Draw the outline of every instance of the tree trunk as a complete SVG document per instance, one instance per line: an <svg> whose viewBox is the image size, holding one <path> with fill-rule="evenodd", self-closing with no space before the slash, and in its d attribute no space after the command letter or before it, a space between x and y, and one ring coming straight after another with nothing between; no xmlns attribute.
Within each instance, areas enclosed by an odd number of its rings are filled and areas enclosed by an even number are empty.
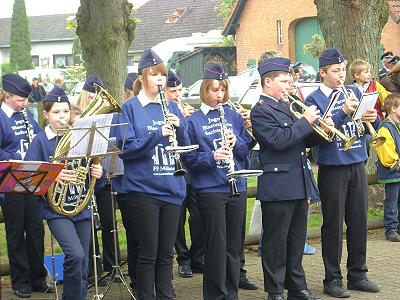
<svg viewBox="0 0 400 300"><path fill-rule="evenodd" d="M135 36L135 29L136 25L134 19L130 18L132 10L132 5L126 0L81 0L81 5L78 10L77 17L77 27L76 32L81 42L82 54L85 64L87 75L99 75L105 83L106 88L117 101L122 102L123 96L123 85L126 75L127 57L128 49Z"/></svg>
<svg viewBox="0 0 400 300"><path fill-rule="evenodd" d="M326 44L327 48L334 47L340 50L349 64L355 59L359 58L368 61L372 67L371 71L374 78L378 78L379 50L382 30L388 20L389 12L389 8L387 0L314 0L317 10L317 15ZM347 73L348 83L351 75Z"/></svg>

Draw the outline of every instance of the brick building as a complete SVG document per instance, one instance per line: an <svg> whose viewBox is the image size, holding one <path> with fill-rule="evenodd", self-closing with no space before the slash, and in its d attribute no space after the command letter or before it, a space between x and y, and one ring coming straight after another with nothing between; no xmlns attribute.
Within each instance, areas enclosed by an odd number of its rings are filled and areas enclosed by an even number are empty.
<svg viewBox="0 0 400 300"><path fill-rule="evenodd" d="M313 35L317 33L322 36L317 17L317 10L313 0L290 0L286 1L278 0L237 0L232 12L223 29L223 35L236 35L237 63L237 68L239 72L252 65L265 50L278 50L282 51L283 55L293 60L301 61L316 66L318 61L310 56L304 54L303 45L310 42ZM388 0L390 11L390 16L387 23L383 29L381 42L384 48L400 53L400 0Z"/></svg>

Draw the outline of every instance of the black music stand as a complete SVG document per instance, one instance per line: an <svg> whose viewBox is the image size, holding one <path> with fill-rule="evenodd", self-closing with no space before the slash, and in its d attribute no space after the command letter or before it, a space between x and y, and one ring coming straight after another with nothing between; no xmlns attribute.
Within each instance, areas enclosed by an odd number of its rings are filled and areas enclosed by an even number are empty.
<svg viewBox="0 0 400 300"><path fill-rule="evenodd" d="M102 122L111 115L94 115L86 118L78 119L75 123L75 127L67 130L63 129L59 131L63 132L68 131L72 131L70 148L63 153L53 159L62 161L74 159L83 159L87 162L89 162L94 158L103 158L112 155L116 155L122 152L110 139L109 136L102 132L102 129L110 129L116 127L124 126L125 128L122 145L121 148L123 149L127 131L127 123L115 124L108 124L104 125ZM93 257L94 279L95 293L92 299L99 300L103 299L103 294L99 294L97 268L97 258L100 258L100 255L96 253L96 250L94 237L96 233L94 218L94 209L92 204L90 205L91 219L91 231L92 235ZM94 142L98 143L98 140L102 140L106 146L99 153L98 150L93 148ZM73 145L72 142L74 136L73 132L77 132L79 131L83 131L82 135L75 137L77 140ZM74 149L81 143L85 146L87 145L84 152L80 153L82 151ZM91 126L87 128L86 124L91 122ZM74 153L70 153L72 149ZM90 179L90 173L88 175Z"/></svg>

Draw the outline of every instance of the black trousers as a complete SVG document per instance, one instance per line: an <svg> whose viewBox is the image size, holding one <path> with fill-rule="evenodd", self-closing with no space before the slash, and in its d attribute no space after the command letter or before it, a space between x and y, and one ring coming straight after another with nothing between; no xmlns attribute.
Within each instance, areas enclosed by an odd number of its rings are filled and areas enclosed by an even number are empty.
<svg viewBox="0 0 400 300"><path fill-rule="evenodd" d="M323 217L323 224L321 229L322 247L322 253L325 269L325 283L336 278L342 278L340 266L342 251L343 219L347 224L346 236L348 256L347 263L347 279L351 281L358 281L364 279L368 270L366 264L367 222L368 196L367 193L367 179L365 173L365 168L363 163L344 166L319 166L318 185L320 193Z"/></svg>
<svg viewBox="0 0 400 300"><path fill-rule="evenodd" d="M112 229L113 231L112 214L116 212L112 210L112 203L111 190L109 186L106 186L95 192L97 206L100 219L102 234L102 260L98 259L97 262L97 271L99 275L104 271L109 273L112 269L112 267L115 263L115 256L113 234ZM93 276L93 250L92 243L90 243L89 260L89 277ZM97 235L96 233L95 240L96 248L96 252L99 256L100 253ZM119 256L119 246L118 248L118 258Z"/></svg>
<svg viewBox="0 0 400 300"><path fill-rule="evenodd" d="M205 233L205 247L206 247L203 278L203 296L205 300L232 299L238 299L238 288L240 272L240 262L242 231L243 214L245 210L246 197L246 193L242 193L239 198L231 198L229 193L197 193L196 195L198 202Z"/></svg>
<svg viewBox="0 0 400 300"><path fill-rule="evenodd" d="M43 221L41 217L41 206L38 198L32 195L10 194L6 194L5 199L1 206L5 224L7 245L12 287L14 290L24 288L31 289L31 286L36 286L42 284L46 280L47 272L43 264L44 248L44 232Z"/></svg>
<svg viewBox="0 0 400 300"><path fill-rule="evenodd" d="M267 293L283 293L284 289L291 290L300 290L307 289L305 274L302 265L302 260L305 240L306 240L307 219L308 205L307 200L270 201L261 201L263 234L262 235L262 262L264 277L264 288Z"/></svg>
<svg viewBox="0 0 400 300"><path fill-rule="evenodd" d="M132 221L129 217L128 209L127 205L126 194L117 194L116 197L119 209L120 209L123 225L125 229L126 234L127 250L127 256L128 272L131 282L131 286L132 288L136 287L137 253L137 242L134 234L133 233L133 225Z"/></svg>
<svg viewBox="0 0 400 300"><path fill-rule="evenodd" d="M203 228L201 222L201 218L194 189L192 189L190 185L187 185L187 194L182 204L180 212L178 230L175 244L175 248L177 255L177 261L179 265L188 265L195 269L203 270L204 256L204 245ZM191 239L191 245L189 250L186 243L185 231L186 215L186 209L188 209L190 215L188 220Z"/></svg>
<svg viewBox="0 0 400 300"><path fill-rule="evenodd" d="M245 207L243 215L243 219L241 237L241 244L240 263L240 277L238 278L246 278L247 276L247 270L245 270L245 261L244 244L246 232L246 228L247 208L247 200L245 203ZM247 199L247 194L246 197Z"/></svg>
<svg viewBox="0 0 400 300"><path fill-rule="evenodd" d="M174 244L176 236L180 211L180 206L178 205L158 200L145 195L134 193L127 193L127 203L128 213L133 225L133 234L136 236L138 253L136 278L137 286L137 300L154 300L154 287L156 292L156 299L161 300L170 300L172 297L172 271L174 251Z"/></svg>

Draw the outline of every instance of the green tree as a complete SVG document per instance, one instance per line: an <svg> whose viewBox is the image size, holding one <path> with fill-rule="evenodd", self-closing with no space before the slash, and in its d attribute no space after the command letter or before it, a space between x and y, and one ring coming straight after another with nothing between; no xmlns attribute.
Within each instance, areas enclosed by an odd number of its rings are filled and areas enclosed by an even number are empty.
<svg viewBox="0 0 400 300"><path fill-rule="evenodd" d="M234 5L236 1L237 0L219 0L217 5L216 6L216 10L218 11L218 15L223 18L224 21L226 21L230 15L232 11Z"/></svg>
<svg viewBox="0 0 400 300"><path fill-rule="evenodd" d="M105 83L107 89L117 100L123 98L123 84L126 74L127 57L128 49L134 39L136 26L135 19L130 17L133 6L126 0L116 0L112 1L104 0L81 0L77 15L77 27L76 32L81 42L82 54L86 69L88 75L99 75Z"/></svg>
<svg viewBox="0 0 400 300"><path fill-rule="evenodd" d="M323 52L326 48L325 42L323 38L320 35L316 34L312 36L312 41L309 43L304 45L303 47L304 53L309 55L313 57L314 58L318 58L321 52Z"/></svg>
<svg viewBox="0 0 400 300"><path fill-rule="evenodd" d="M29 28L29 21L26 12L25 4L24 0L14 0L13 11L11 23L10 51L10 63L12 71L16 71L35 68L31 56L31 40Z"/></svg>

